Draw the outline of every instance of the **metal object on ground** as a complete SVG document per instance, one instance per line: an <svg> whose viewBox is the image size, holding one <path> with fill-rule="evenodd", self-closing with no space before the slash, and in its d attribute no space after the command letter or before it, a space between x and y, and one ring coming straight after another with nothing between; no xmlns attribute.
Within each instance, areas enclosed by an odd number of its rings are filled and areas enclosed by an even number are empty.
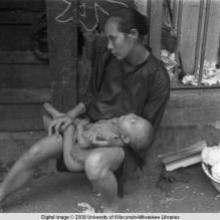
<svg viewBox="0 0 220 220"><path fill-rule="evenodd" d="M220 192L220 181L215 178L211 175L210 169L208 167L205 163L202 163L202 168L207 177L210 179L213 185L216 189L217 190Z"/></svg>

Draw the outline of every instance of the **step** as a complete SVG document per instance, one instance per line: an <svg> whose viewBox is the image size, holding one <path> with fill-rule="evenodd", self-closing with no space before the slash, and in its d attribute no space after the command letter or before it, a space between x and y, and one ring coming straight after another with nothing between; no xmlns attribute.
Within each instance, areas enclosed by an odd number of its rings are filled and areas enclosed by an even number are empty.
<svg viewBox="0 0 220 220"><path fill-rule="evenodd" d="M187 126L197 126L211 124L215 123L216 121L220 121L220 87L215 89L198 89L176 90L172 90L171 93L169 102L163 118L161 126L164 127Z"/></svg>
<svg viewBox="0 0 220 220"><path fill-rule="evenodd" d="M48 64L43 65L33 64L1 64L0 67L0 88L36 88L34 89L42 88L46 88L50 86L51 81L51 77Z"/></svg>
<svg viewBox="0 0 220 220"><path fill-rule="evenodd" d="M17 131L38 130L43 130L42 113L42 105L43 103L51 100L51 94L49 89L1 89L0 92L0 131Z"/></svg>

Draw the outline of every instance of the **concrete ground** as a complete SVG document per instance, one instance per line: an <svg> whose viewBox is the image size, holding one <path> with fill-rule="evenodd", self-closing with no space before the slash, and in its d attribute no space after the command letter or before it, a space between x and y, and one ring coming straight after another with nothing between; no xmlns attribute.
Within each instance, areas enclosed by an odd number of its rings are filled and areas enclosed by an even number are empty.
<svg viewBox="0 0 220 220"><path fill-rule="evenodd" d="M161 172L161 168L159 163L155 162L155 156L152 152L152 155L148 161L143 171L142 175L137 176L129 180L127 187L129 193L124 196L120 201L120 212L125 213L136 213L179 212L183 213L187 212L204 212L213 213L220 212L220 194L212 185L208 178L204 174L199 164L169 174L167 178L160 178L161 182L158 182ZM5 202L3 208L5 213L70 213L87 211L80 206L86 203L96 207L100 205L101 199L98 195L92 192L91 186L84 174L61 173L56 171L54 161L50 161L49 163L41 167L37 170L32 182L15 194L10 196ZM44 135L43 133L13 134L0 134L0 178L2 179L6 172L11 166L13 162L11 158L16 158L25 150L25 146L29 145ZM12 150L13 144L16 144L17 147ZM9 159L9 153L11 156Z"/></svg>

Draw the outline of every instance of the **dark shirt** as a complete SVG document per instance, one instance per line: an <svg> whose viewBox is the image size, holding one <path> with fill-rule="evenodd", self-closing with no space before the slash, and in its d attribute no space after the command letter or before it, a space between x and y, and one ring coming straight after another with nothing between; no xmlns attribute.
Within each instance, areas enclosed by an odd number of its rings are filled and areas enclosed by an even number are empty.
<svg viewBox="0 0 220 220"><path fill-rule="evenodd" d="M135 66L132 70L126 71L123 66L122 61L117 60L116 58L107 51L99 49L98 53L94 54L93 70L88 91L86 95L82 101L86 104L87 110L87 115L91 121L96 121L102 119L108 119L129 113L134 113L148 120L152 124L155 129L157 129L161 121L170 92L170 83L169 76L162 62L150 54L146 61L139 65Z"/></svg>

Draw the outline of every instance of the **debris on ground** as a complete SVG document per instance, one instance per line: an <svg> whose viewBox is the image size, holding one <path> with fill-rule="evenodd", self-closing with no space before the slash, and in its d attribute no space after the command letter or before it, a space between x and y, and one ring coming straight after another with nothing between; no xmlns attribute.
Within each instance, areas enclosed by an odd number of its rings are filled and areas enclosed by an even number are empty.
<svg viewBox="0 0 220 220"><path fill-rule="evenodd" d="M220 198L220 194L216 195L214 199L217 200Z"/></svg>
<svg viewBox="0 0 220 220"><path fill-rule="evenodd" d="M90 204L83 202L79 203L76 205L82 209L81 212L84 213L95 213L95 208L90 205Z"/></svg>
<svg viewBox="0 0 220 220"><path fill-rule="evenodd" d="M205 140L203 140L198 142L197 142L194 144L184 148L176 152L167 153L161 156L162 160L161 160L163 165L167 171L170 171L178 169L182 167L187 167L201 162L202 160L201 156L201 152L207 145Z"/></svg>
<svg viewBox="0 0 220 220"><path fill-rule="evenodd" d="M185 169L181 168L177 170L171 171L166 171L164 167L162 166L161 172L158 180L156 184L157 187L163 192L168 193L170 192L172 188L172 184L178 182L182 182L187 183L189 179L189 174Z"/></svg>
<svg viewBox="0 0 220 220"><path fill-rule="evenodd" d="M167 193L171 191L172 187L172 184L176 182L184 182L184 183L188 182L189 178L189 173L184 168L198 163L202 161L202 158L201 153L203 149L207 147L206 141L205 140L201 140L190 146L182 149L180 151L176 152L167 153L163 155L160 155L161 161L161 173L156 185L162 191Z"/></svg>
<svg viewBox="0 0 220 220"><path fill-rule="evenodd" d="M40 177L48 175L48 171L47 170L45 171L46 170L42 167L37 167L34 174L33 178L36 179L40 178Z"/></svg>
<svg viewBox="0 0 220 220"><path fill-rule="evenodd" d="M172 198L166 198L162 200L160 200L160 204L166 204L170 202L170 203L174 202L178 202L179 201L184 200L184 198L180 198L179 200L179 198L175 198L171 197Z"/></svg>

